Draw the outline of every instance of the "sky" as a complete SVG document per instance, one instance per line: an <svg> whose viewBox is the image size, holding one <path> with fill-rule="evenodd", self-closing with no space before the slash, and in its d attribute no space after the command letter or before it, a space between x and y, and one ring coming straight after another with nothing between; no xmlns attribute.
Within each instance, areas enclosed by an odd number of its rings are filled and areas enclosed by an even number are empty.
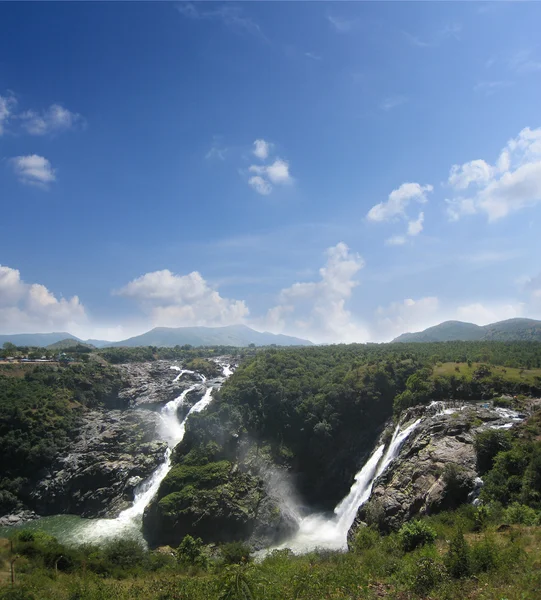
<svg viewBox="0 0 541 600"><path fill-rule="evenodd" d="M416 331L450 318L482 324L515 317L541 318L541 3L412 2L253 2L141 3L0 3L0 333L67 331L83 338L120 340L157 326L226 325L243 323L257 329L296 335L317 342L388 341L405 331Z"/></svg>

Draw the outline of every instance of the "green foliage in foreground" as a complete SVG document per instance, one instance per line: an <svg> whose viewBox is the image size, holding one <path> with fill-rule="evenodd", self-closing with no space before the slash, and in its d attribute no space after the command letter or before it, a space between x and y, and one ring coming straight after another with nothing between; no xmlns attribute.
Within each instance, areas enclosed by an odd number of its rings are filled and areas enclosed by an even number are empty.
<svg viewBox="0 0 541 600"><path fill-rule="evenodd" d="M93 547L67 548L45 534L19 534L14 540L14 552L17 556L15 587L0 584L0 599L5 600L175 600L319 600L327 598L336 600L417 599L450 600L477 599L538 600L541 587L541 527L515 526L500 532L501 511L491 510L482 531L476 531L474 514L477 509L467 505L459 510L421 521L416 526L418 530L431 531L431 542L406 550L403 543L403 532L384 536L369 528L361 529L348 553L322 551L296 557L288 550L276 550L259 562L253 562L238 543L216 548L202 546L201 541L187 536L176 551L165 548L150 553L131 540L119 540L101 548ZM10 558L9 545L0 545L0 563L6 576Z"/></svg>

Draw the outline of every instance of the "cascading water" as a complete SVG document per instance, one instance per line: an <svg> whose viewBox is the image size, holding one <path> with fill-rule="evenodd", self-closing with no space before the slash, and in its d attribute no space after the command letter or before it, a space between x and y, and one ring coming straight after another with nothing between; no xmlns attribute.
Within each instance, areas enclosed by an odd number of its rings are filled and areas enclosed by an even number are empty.
<svg viewBox="0 0 541 600"><path fill-rule="evenodd" d="M136 489L132 506L120 513L116 519L98 519L89 521L87 526L73 533L80 538L77 543L94 543L121 536L142 537L141 530L141 521L145 509L157 492L161 483L171 469L171 457L172 449L183 439L187 420L191 414L204 410L211 403L213 387L208 387L200 400L193 405L182 422L178 422L177 411L184 401L188 393L197 388L201 384L195 384L185 390L176 398L165 405L160 412L161 421L160 436L167 442L169 447L165 454L165 461L154 471L150 477L139 485ZM222 366L224 378L229 377L233 372L229 365ZM184 373L194 373L193 371L183 370L178 367L170 367L180 372L175 381ZM201 376L205 382L205 377Z"/></svg>
<svg viewBox="0 0 541 600"><path fill-rule="evenodd" d="M319 548L334 550L347 550L347 534L354 520L360 506L369 499L374 482L387 468L393 459L397 457L404 442L420 423L420 418L403 430L398 425L386 450L384 443L377 447L360 471L356 474L354 482L348 494L337 506L334 511L335 515L331 518L322 514L312 514L302 519L299 524L299 529L291 539L281 544L278 548L288 548L297 553L303 553Z"/></svg>

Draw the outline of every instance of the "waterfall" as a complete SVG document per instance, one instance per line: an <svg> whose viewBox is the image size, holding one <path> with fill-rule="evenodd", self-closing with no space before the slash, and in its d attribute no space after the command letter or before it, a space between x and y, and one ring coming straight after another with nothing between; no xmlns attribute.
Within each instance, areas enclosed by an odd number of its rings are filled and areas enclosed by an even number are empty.
<svg viewBox="0 0 541 600"><path fill-rule="evenodd" d="M360 506L369 499L375 479L382 475L392 461L397 457L404 442L422 420L418 419L402 431L399 424L395 429L393 435L386 450L384 444L379 445L374 451L362 468L355 476L355 480L347 496L336 506L333 518L323 514L313 514L301 519L298 530L291 539L277 547L281 549L288 548L297 553L304 553L319 548L334 550L347 550L347 534L354 520Z"/></svg>
<svg viewBox="0 0 541 600"><path fill-rule="evenodd" d="M204 394L198 402L193 405L182 422L178 422L177 411L184 401L188 393L197 388L199 384L195 384L185 390L176 398L165 405L160 412L161 421L159 430L161 438L168 443L169 447L166 452L164 462L152 473L150 477L137 486L134 495L134 500L131 507L123 511L114 519L96 519L89 522L88 526L78 530L77 535L82 538L79 543L97 543L104 540L122 536L140 537L142 516L146 507L151 501L157 492L161 483L172 467L171 460L172 449L183 439L187 420L191 414L202 411L210 404L214 387L207 387ZM233 372L229 365L222 366L224 379L230 376ZM172 369L179 372L174 382L185 372L194 373L193 371L183 370L173 365ZM206 381L205 376L200 376Z"/></svg>

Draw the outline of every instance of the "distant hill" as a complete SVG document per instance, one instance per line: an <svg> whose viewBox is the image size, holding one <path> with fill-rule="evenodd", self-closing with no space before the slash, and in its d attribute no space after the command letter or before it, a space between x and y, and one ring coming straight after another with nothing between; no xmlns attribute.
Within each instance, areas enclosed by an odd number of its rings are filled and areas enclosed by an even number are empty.
<svg viewBox="0 0 541 600"><path fill-rule="evenodd" d="M45 347L63 340L71 339L77 342L82 341L69 333L65 332L55 332L53 333L19 334L0 335L0 347L6 342L10 342L17 346L22 346Z"/></svg>
<svg viewBox="0 0 541 600"><path fill-rule="evenodd" d="M10 342L18 346L25 346L46 347L54 349L67 348L80 344L91 346L98 348L107 347L119 347L154 346L169 347L188 344L195 346L228 345L242 347L254 344L258 346L275 344L279 346L305 345L312 345L311 341L284 335L256 331L244 325L234 325L223 327L207 327L155 328L141 335L117 342L90 339L82 340L68 333L64 332L37 334L24 334L0 335L0 349L4 342Z"/></svg>
<svg viewBox="0 0 541 600"><path fill-rule="evenodd" d="M143 334L122 341L108 344L115 347L124 346L132 347L141 346L156 346L169 347L188 344L195 346L228 345L242 347L253 343L258 346L274 344L281 346L305 345L313 345L307 340L279 334L274 334L267 332L258 332L244 325L233 325L224 327L191 327L169 328L161 327L153 329Z"/></svg>
<svg viewBox="0 0 541 600"><path fill-rule="evenodd" d="M419 332L413 333L405 333L395 338L392 342L432 342L455 341L541 341L541 321L522 318L515 318L483 326L457 321L447 321Z"/></svg>
<svg viewBox="0 0 541 600"><path fill-rule="evenodd" d="M59 350L68 349L76 347L81 346L88 348L95 348L95 346L86 342L80 341L74 338L68 338L56 342L47 346L46 348L52 350Z"/></svg>

